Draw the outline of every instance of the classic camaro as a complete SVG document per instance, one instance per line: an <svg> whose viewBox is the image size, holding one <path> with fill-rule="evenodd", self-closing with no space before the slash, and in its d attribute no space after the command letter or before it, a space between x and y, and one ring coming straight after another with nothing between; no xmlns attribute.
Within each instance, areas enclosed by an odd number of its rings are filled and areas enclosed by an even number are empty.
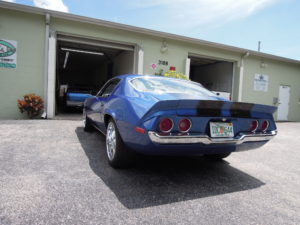
<svg viewBox="0 0 300 225"><path fill-rule="evenodd" d="M273 117L276 107L264 105L229 101L216 95L203 87L201 84L181 79L158 76L128 75L122 75L111 79L104 85L97 95L85 100L83 112L85 131L91 131L95 128L106 135L106 150L109 163L114 167L124 167L130 163L135 152L150 155L206 155L212 158L219 159L225 158L232 152L247 150L257 148L268 142L277 132Z"/></svg>

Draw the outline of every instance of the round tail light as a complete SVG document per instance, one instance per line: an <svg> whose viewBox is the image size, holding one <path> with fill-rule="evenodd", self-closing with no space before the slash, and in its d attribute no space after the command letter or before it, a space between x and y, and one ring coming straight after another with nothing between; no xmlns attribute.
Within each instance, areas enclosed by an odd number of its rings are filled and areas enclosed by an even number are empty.
<svg viewBox="0 0 300 225"><path fill-rule="evenodd" d="M191 121L188 119L184 119L180 120L179 124L179 128L180 132L188 132L190 129L192 125Z"/></svg>
<svg viewBox="0 0 300 225"><path fill-rule="evenodd" d="M257 120L253 120L255 121L252 121L250 129L251 130L249 131L254 133L257 129L259 125L259 122Z"/></svg>
<svg viewBox="0 0 300 225"><path fill-rule="evenodd" d="M159 126L160 130L165 133L167 133L171 131L173 127L174 124L173 123L172 119L168 118L165 118L161 120Z"/></svg>
<svg viewBox="0 0 300 225"><path fill-rule="evenodd" d="M269 126L269 123L266 119L264 122L263 120L262 127L261 128L262 132L266 132L266 130L267 130Z"/></svg>

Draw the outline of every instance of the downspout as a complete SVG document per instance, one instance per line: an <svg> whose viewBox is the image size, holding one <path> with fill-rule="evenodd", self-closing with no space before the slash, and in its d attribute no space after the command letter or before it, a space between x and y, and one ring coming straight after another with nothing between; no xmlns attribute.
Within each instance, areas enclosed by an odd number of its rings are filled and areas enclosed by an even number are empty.
<svg viewBox="0 0 300 225"><path fill-rule="evenodd" d="M46 118L47 116L47 109L48 89L48 58L49 44L50 26L50 14L48 13L46 14L45 15L45 53L44 60L45 58L44 65L44 111L42 115L42 118Z"/></svg>
<svg viewBox="0 0 300 225"><path fill-rule="evenodd" d="M242 94L243 84L244 68L244 59L248 57L251 54L248 52L246 52L241 58L240 70L239 85L238 100L238 102L242 101Z"/></svg>

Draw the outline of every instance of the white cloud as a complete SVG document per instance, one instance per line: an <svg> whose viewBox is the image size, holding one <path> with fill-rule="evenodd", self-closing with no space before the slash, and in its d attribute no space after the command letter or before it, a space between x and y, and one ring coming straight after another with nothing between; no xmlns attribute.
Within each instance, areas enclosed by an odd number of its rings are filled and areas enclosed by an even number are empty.
<svg viewBox="0 0 300 225"><path fill-rule="evenodd" d="M280 0L153 0L149 1L139 0L132 0L130 6L136 9L159 9L164 12L154 16L161 16L161 21L164 21L169 24L174 24L178 27L179 26L184 26L187 28L195 27L196 26L215 23L216 24L220 23L224 23L246 17Z"/></svg>
<svg viewBox="0 0 300 225"><path fill-rule="evenodd" d="M69 10L67 6L63 3L63 0L33 0L35 6L42 8L58 11L64 12L68 12Z"/></svg>
<svg viewBox="0 0 300 225"><path fill-rule="evenodd" d="M10 2L15 2L15 0L3 0L1 1Z"/></svg>

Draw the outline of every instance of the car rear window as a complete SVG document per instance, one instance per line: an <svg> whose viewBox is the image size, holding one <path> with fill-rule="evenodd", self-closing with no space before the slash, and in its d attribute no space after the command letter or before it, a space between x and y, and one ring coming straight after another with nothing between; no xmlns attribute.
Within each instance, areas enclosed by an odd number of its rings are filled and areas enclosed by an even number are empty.
<svg viewBox="0 0 300 225"><path fill-rule="evenodd" d="M158 77L145 77L141 78L136 78L131 80L130 82L135 89L142 92L150 92L159 94L166 93L180 93L192 95L211 96L216 96L214 93L208 90L201 85L201 84L190 81L188 81L181 79L172 78Z"/></svg>

